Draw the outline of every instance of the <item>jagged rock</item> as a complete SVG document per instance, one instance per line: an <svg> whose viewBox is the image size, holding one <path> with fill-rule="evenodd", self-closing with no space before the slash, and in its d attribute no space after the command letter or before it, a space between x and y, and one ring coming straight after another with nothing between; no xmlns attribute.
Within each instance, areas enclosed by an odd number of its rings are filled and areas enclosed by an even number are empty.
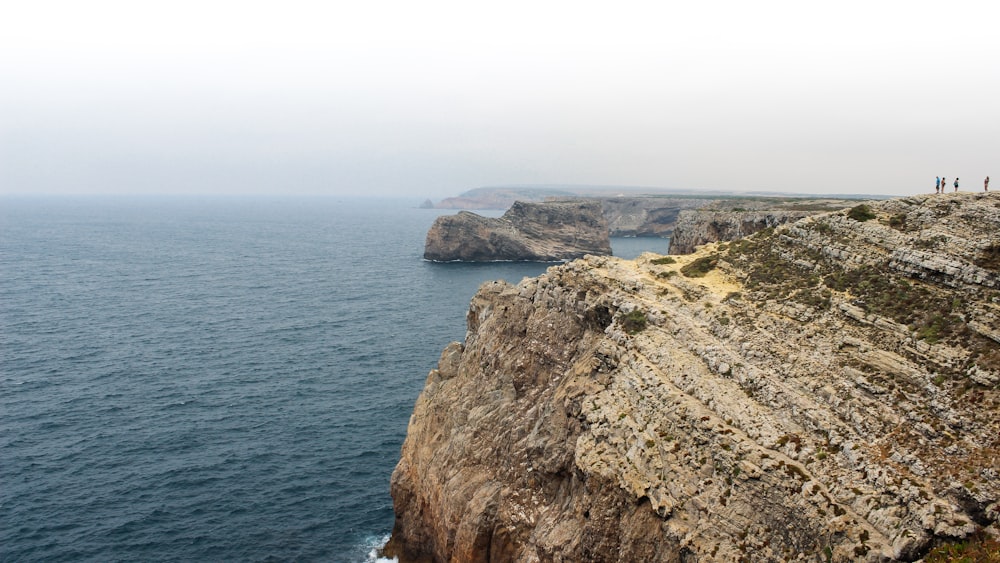
<svg viewBox="0 0 1000 563"><path fill-rule="evenodd" d="M425 245L424 259L437 261L562 261L581 257L588 254L601 255L612 254L607 225L598 202L578 200L540 203L515 202L501 218L487 218L464 210L455 215L439 217L428 232Z"/></svg>
<svg viewBox="0 0 1000 563"><path fill-rule="evenodd" d="M470 304L466 342L449 345L417 401L391 486L397 522L386 551L402 561L872 561L921 559L936 542L975 534L1000 535L1000 343L1000 294L997 290L1000 235L1000 195L949 194L870 203L876 219L860 223L843 212L821 214L724 245L712 244L667 263L648 253L633 262L597 256L564 264L516 286L501 282L485 283Z"/></svg>

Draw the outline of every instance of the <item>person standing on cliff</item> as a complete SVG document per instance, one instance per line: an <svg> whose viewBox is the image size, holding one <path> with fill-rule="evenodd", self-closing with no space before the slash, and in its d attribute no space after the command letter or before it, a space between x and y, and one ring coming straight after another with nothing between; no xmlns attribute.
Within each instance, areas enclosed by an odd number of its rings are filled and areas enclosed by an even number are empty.
<svg viewBox="0 0 1000 563"><path fill-rule="evenodd" d="M984 181L984 192L988 192L989 176L987 176Z"/></svg>
<svg viewBox="0 0 1000 563"><path fill-rule="evenodd" d="M936 177L935 189L935 193L940 193L941 182L941 178L940 177Z"/></svg>
<svg viewBox="0 0 1000 563"><path fill-rule="evenodd" d="M954 191L957 192L959 188L959 179L957 176L954 182Z"/></svg>

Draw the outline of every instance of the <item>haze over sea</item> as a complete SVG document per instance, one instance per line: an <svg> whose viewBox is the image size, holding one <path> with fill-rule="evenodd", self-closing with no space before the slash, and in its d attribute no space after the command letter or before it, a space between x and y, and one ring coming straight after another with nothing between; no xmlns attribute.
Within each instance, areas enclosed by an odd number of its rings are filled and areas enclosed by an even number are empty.
<svg viewBox="0 0 1000 563"><path fill-rule="evenodd" d="M480 283L494 278L512 281L542 273L549 265L528 263L434 264L422 260L424 236L436 216L449 211L415 209L414 202L307 198L6 198L0 201L0 561L365 561L391 530L393 519L389 485L414 401L445 344L464 338L467 304ZM643 250L666 252L666 239L612 239L616 255L633 257Z"/></svg>

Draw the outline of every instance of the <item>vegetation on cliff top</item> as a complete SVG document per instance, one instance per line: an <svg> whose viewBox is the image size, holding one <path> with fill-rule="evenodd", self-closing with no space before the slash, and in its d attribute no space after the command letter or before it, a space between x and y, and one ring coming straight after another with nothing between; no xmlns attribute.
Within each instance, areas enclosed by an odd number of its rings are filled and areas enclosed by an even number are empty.
<svg viewBox="0 0 1000 563"><path fill-rule="evenodd" d="M648 321L645 313L637 309L636 309L623 316L622 321L622 325L627 334L633 335L640 332L646 328Z"/></svg>
<svg viewBox="0 0 1000 563"><path fill-rule="evenodd" d="M698 258L680 268L680 270L683 275L690 278L704 277L710 271L716 268L718 264L718 255L712 254L710 255Z"/></svg>
<svg viewBox="0 0 1000 563"><path fill-rule="evenodd" d="M875 214L869 206L864 204L860 204L850 209L847 214L848 217L857 221L864 222L876 218Z"/></svg>
<svg viewBox="0 0 1000 563"><path fill-rule="evenodd" d="M803 242L795 233L785 230L778 236L774 229L766 229L755 236L733 242L729 245L726 259L742 270L743 281L756 299L796 303L816 312L829 310L835 292L866 313L889 319L909 329L917 339L929 344L960 342L971 352L966 363L938 366L938 372L960 380L975 366L991 370L1000 370L1000 352L994 342L970 327L969 321L977 317L975 304L928 280L916 279L886 265L846 267L843 260ZM800 228L834 240L845 235L823 220L817 220ZM1000 245L993 245L980 252L976 263L982 267L1000 266ZM696 260L690 265L711 263L715 259L714 255ZM859 217L875 214L866 205L866 213L858 212ZM899 219L896 224L905 224L905 219Z"/></svg>
<svg viewBox="0 0 1000 563"><path fill-rule="evenodd" d="M650 261L651 264L658 265L667 265L676 263L676 258L669 256L662 256L664 257L657 258Z"/></svg>
<svg viewBox="0 0 1000 563"><path fill-rule="evenodd" d="M984 537L981 533L966 541L957 541L941 545L931 550L923 560L927 563L1000 563L1000 541Z"/></svg>

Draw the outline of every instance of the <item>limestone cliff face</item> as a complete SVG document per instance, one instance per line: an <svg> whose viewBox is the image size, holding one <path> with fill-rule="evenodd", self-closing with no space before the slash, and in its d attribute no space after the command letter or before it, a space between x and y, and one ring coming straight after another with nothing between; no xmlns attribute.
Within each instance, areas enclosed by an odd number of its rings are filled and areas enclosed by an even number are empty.
<svg viewBox="0 0 1000 563"><path fill-rule="evenodd" d="M672 254L688 254L694 252L696 247L707 243L734 240L748 236L759 231L799 220L809 216L857 205L859 201L821 198L755 198L742 200L736 199L710 201L703 208L680 211L674 224L668 252Z"/></svg>
<svg viewBox="0 0 1000 563"><path fill-rule="evenodd" d="M485 283L470 305L466 342L449 344L417 401L391 487L397 520L387 551L406 561L867 561L919 559L938 541L1000 530L1000 195L949 194L870 203L870 215L838 212L813 216L733 243L708 245L694 254L666 259L648 254L632 262L597 256L560 266L516 286L501 282Z"/></svg>
<svg viewBox="0 0 1000 563"><path fill-rule="evenodd" d="M463 211L455 215L439 217L428 232L425 245L424 259L437 261L557 261L573 259L589 254L600 255L611 254L607 224L601 212L600 204L594 201L562 201L558 202L535 203L515 202L501 218L489 218Z"/></svg>
<svg viewBox="0 0 1000 563"><path fill-rule="evenodd" d="M713 202L702 198L662 197L646 196L648 197L627 197L599 198L612 236L627 237L666 237L671 235L680 214L683 210L700 208Z"/></svg>
<svg viewBox="0 0 1000 563"><path fill-rule="evenodd" d="M668 253L673 254L690 254L699 246L710 242L729 241L745 237L767 228L772 228L790 222L799 220L817 213L804 211L689 211L680 213L671 237Z"/></svg>

